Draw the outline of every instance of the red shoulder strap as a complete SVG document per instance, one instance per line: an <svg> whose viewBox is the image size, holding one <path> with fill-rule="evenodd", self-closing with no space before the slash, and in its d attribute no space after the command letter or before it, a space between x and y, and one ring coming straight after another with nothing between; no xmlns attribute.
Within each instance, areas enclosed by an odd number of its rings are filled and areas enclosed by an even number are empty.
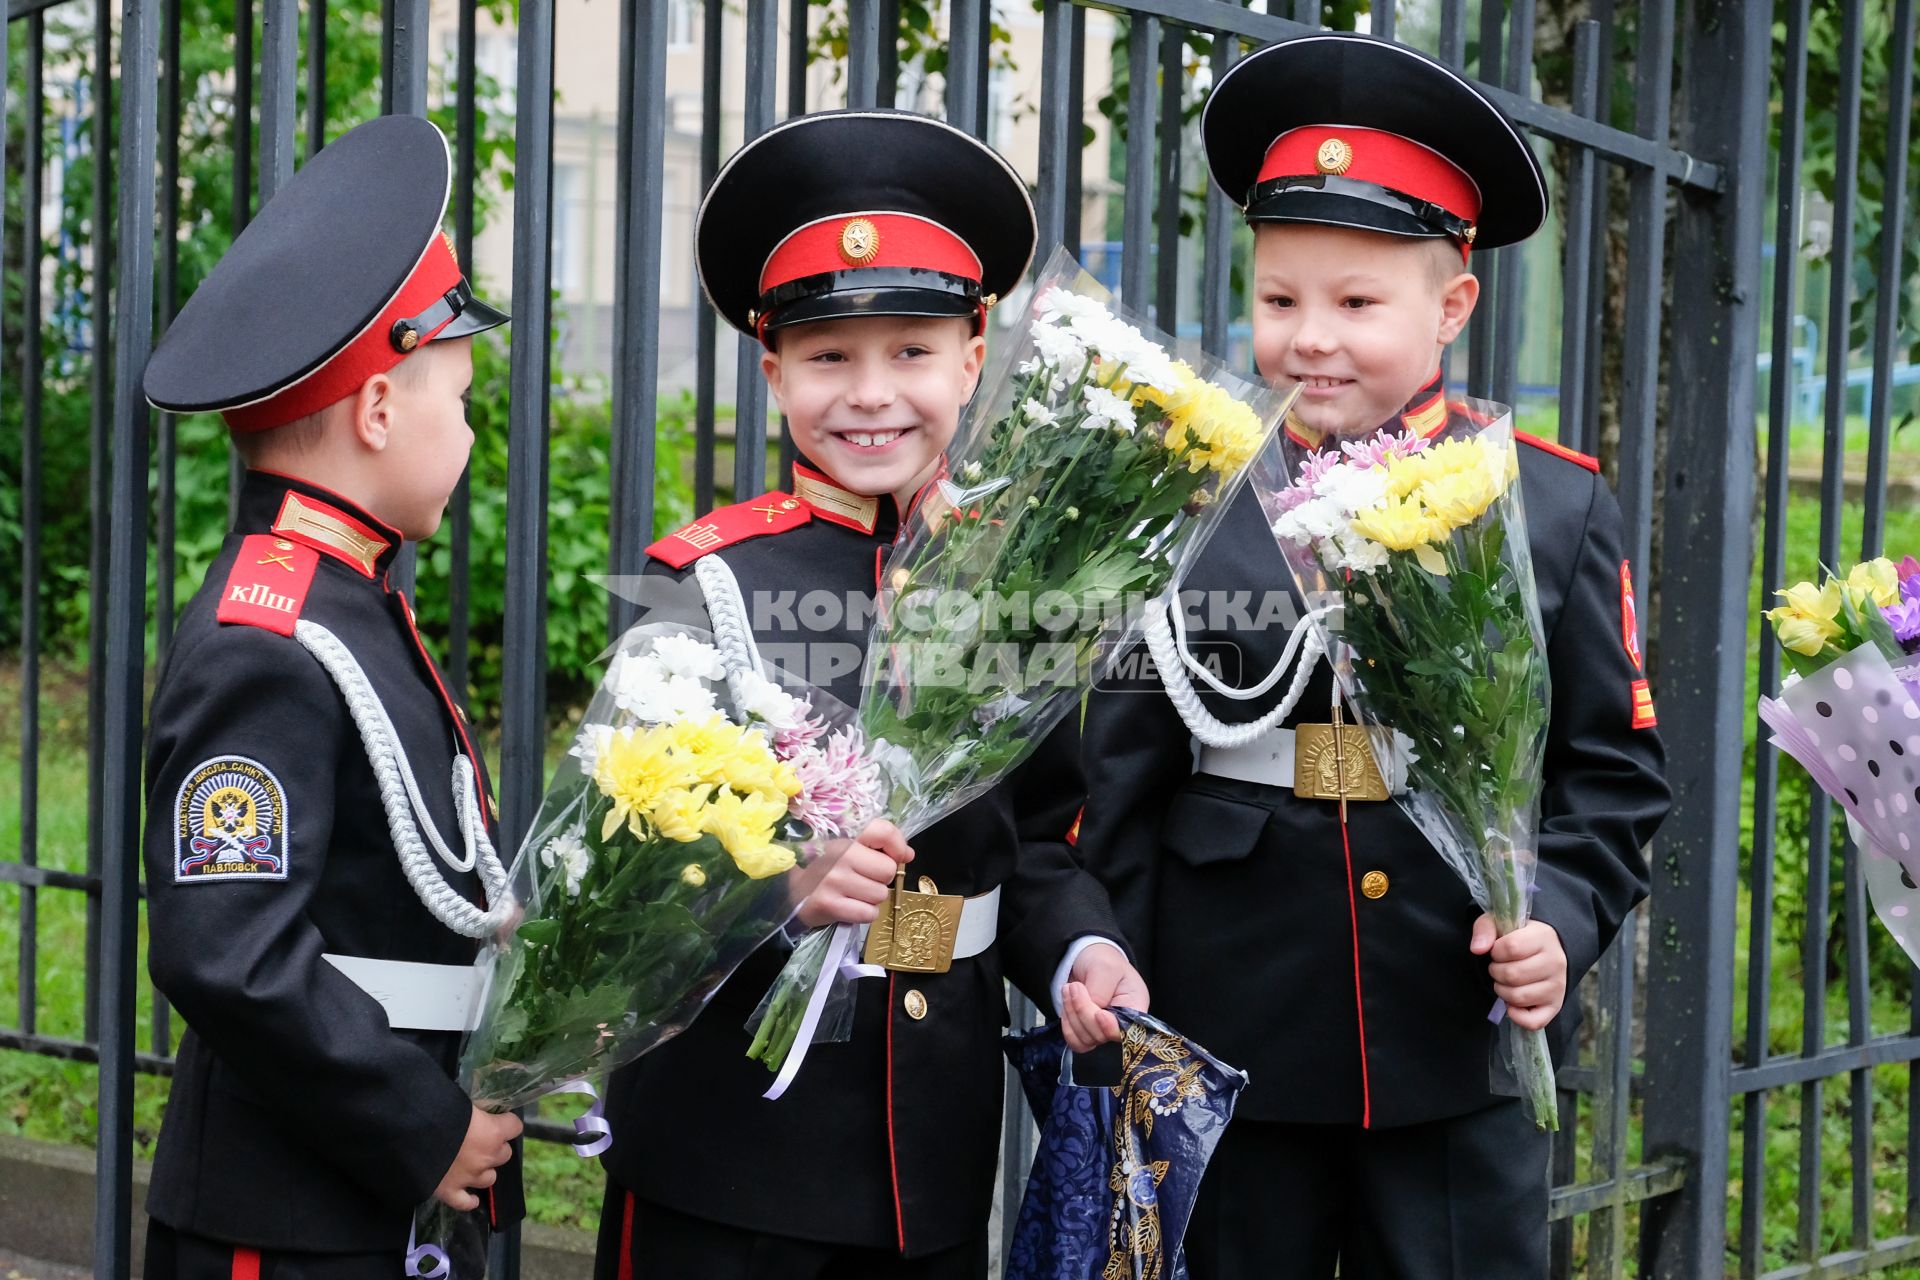
<svg viewBox="0 0 1920 1280"><path fill-rule="evenodd" d="M787 532L811 522L811 514L806 505L796 498L779 492L771 492L749 501L721 508L648 546L647 555L675 569L682 569L708 553L757 537Z"/></svg>
<svg viewBox="0 0 1920 1280"><path fill-rule="evenodd" d="M1578 465L1596 474L1600 472L1600 464L1597 458L1571 449L1557 443L1537 437L1525 432L1516 431L1515 435L1518 440Z"/></svg>
<svg viewBox="0 0 1920 1280"><path fill-rule="evenodd" d="M221 593L216 617L220 623L252 625L291 637L308 594L320 555L314 549L271 534L246 535Z"/></svg>

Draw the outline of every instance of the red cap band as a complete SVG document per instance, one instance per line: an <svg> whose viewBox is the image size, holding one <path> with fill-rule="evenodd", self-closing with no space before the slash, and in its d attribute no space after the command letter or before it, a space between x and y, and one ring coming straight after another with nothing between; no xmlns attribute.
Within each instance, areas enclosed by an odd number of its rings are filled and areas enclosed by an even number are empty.
<svg viewBox="0 0 1920 1280"><path fill-rule="evenodd" d="M394 322L423 313L459 284L462 275L451 244L444 234L434 234L413 271L378 317L316 370L266 399L222 412L229 426L240 432L257 432L281 426L310 415L354 393L369 377L389 371L409 354L394 347L391 334ZM452 317L440 326L419 336L420 346L433 339Z"/></svg>
<svg viewBox="0 0 1920 1280"><path fill-rule="evenodd" d="M867 267L900 267L932 270L978 282L984 273L979 259L965 241L943 226L918 216L899 213L871 212L831 217L800 227L774 248L760 276L759 291L763 294L797 279Z"/></svg>
<svg viewBox="0 0 1920 1280"><path fill-rule="evenodd" d="M1256 181L1263 182L1278 178L1331 174L1380 186L1435 204L1468 223L1477 223L1482 205L1480 190L1463 170L1433 150L1397 134L1360 127L1317 125L1293 129L1281 135L1269 146Z"/></svg>

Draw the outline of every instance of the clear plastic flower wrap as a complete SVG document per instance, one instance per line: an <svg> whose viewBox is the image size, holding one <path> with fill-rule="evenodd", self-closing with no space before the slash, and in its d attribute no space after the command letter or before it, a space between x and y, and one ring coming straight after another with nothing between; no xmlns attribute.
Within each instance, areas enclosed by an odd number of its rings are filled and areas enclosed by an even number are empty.
<svg viewBox="0 0 1920 1280"><path fill-rule="evenodd" d="M1145 321L1129 315L1061 248L1040 273L1025 315L1002 337L946 458L945 471L913 511L885 567L879 609L869 638L858 722L886 776L885 814L911 836L985 792L1022 761L1138 635L1148 602L1164 598L1211 534L1248 465L1270 438L1297 393L1242 381L1208 358L1176 359ZM857 962L860 930L842 925L806 937L756 1015L755 1056L780 1073L774 1097L799 1067L792 1046L845 1037L850 1019L849 979L874 970Z"/></svg>
<svg viewBox="0 0 1920 1280"><path fill-rule="evenodd" d="M846 706L781 674L764 675L751 654L730 655L705 632L681 625L642 624L622 636L565 762L558 768L510 873L519 917L480 961L484 984L478 1020L463 1049L461 1080L479 1107L501 1113L628 1063L685 1029L734 969L783 925L880 802L879 782ZM452 1211L431 1206L417 1235L427 1249L470 1256Z"/></svg>
<svg viewBox="0 0 1920 1280"><path fill-rule="evenodd" d="M1338 679L1338 692L1355 710L1383 775L1404 771L1406 787L1393 797L1505 935L1527 923L1534 882L1550 685L1520 486L1511 414L1504 405L1456 399L1450 422L1434 436L1378 435L1314 453L1289 441L1264 457L1252 480ZM1553 1069L1543 1030L1527 1031L1502 1018L1507 1060L1537 1125L1558 1128ZM1344 778L1353 764L1336 762Z"/></svg>
<svg viewBox="0 0 1920 1280"><path fill-rule="evenodd" d="M1760 696L1758 714L1772 732L1771 743L1799 762L1815 782L1845 813L1852 837L1863 854L1864 877L1875 912L1908 956L1920 964L1920 785L1920 615L1920 562L1909 556L1896 563L1883 557L1852 565L1844 577L1832 572L1821 583L1806 581L1778 591L1782 604L1766 612L1791 672L1777 698Z"/></svg>

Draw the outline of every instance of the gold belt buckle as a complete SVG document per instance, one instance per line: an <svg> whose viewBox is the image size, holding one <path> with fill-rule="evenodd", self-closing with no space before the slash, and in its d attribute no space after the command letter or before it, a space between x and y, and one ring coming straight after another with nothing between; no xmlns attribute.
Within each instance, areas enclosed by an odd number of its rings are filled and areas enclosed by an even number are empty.
<svg viewBox="0 0 1920 1280"><path fill-rule="evenodd" d="M951 968L965 898L958 895L941 895L930 878L921 877L919 892L904 889L904 867L897 875L888 901L869 930L863 956L865 963L878 965L894 972L940 974Z"/></svg>
<svg viewBox="0 0 1920 1280"><path fill-rule="evenodd" d="M1297 797L1307 799L1353 801L1387 801L1391 794L1375 759L1368 733L1363 726L1347 724L1304 724L1296 727L1294 789Z"/></svg>

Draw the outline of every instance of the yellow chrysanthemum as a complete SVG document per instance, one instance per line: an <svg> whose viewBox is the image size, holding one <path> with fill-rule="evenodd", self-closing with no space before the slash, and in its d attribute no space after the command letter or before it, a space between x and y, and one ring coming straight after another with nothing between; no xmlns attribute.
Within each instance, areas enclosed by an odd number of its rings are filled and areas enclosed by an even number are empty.
<svg viewBox="0 0 1920 1280"><path fill-rule="evenodd" d="M1448 537L1448 530L1429 515L1417 500L1388 498L1375 508L1357 514L1352 521L1353 531L1361 536L1381 544L1393 551L1409 551L1419 546L1438 543Z"/></svg>
<svg viewBox="0 0 1920 1280"><path fill-rule="evenodd" d="M1395 458L1386 465L1386 492L1391 498L1404 499L1415 493L1431 476L1425 452Z"/></svg>
<svg viewBox="0 0 1920 1280"><path fill-rule="evenodd" d="M695 784L700 780L687 755L674 750L670 732L661 726L614 734L596 756L594 781L599 790L614 802L603 823L602 839L608 839L624 822L637 838L646 838L646 819L663 795Z"/></svg>
<svg viewBox="0 0 1920 1280"><path fill-rule="evenodd" d="M1896 565L1889 559L1879 558L1857 564L1848 575L1846 586L1857 602L1871 601L1876 607L1889 607L1901 602Z"/></svg>
<svg viewBox="0 0 1920 1280"><path fill-rule="evenodd" d="M1500 495L1504 488L1498 472L1482 468L1454 470L1435 475L1420 486L1417 495L1432 517L1450 531L1464 526L1479 518Z"/></svg>
<svg viewBox="0 0 1920 1280"><path fill-rule="evenodd" d="M1785 603L1767 611L1765 615L1773 625L1781 644L1791 651L1809 656L1818 656L1832 640L1839 638L1843 629L1836 620L1842 605L1842 592L1839 580L1831 578L1819 587L1808 581L1775 592Z"/></svg>
<svg viewBox="0 0 1920 1280"><path fill-rule="evenodd" d="M717 838L743 874L755 879L764 878L790 869L796 863L792 851L773 844L774 825L788 812L783 799L761 795L744 796L730 791L722 791L706 809L703 820L703 830Z"/></svg>
<svg viewBox="0 0 1920 1280"><path fill-rule="evenodd" d="M655 830L667 839L679 842L691 842L703 835L703 820L713 792L713 786L704 784L690 788L673 790L660 796L649 810L649 818Z"/></svg>

